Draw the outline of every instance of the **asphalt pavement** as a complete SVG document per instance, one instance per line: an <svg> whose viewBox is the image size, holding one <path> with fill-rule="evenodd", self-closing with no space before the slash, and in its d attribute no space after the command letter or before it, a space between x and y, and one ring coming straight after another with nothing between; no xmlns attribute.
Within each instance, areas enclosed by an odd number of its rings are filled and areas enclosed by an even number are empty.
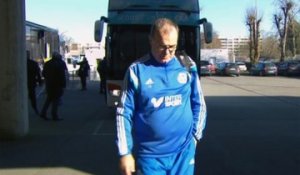
<svg viewBox="0 0 300 175"><path fill-rule="evenodd" d="M204 137L198 145L196 154L195 175L300 175L300 122L299 118L300 108L300 79L296 78L274 77L253 77L249 76L231 77L217 77L202 77L202 83L208 110L208 116ZM63 103L60 108L59 114L63 121L46 121L35 114L29 105L29 134L24 138L12 141L0 141L0 175L118 175L118 160L115 142L115 130L114 109L106 107L103 94L99 94L99 82L96 78L88 82L87 91L80 91L80 84L78 78L72 76L63 98ZM39 109L46 98L42 88L39 88Z"/></svg>
<svg viewBox="0 0 300 175"><path fill-rule="evenodd" d="M64 94L62 103L59 109L59 117L65 119L61 121L45 120L36 115L29 105L29 132L27 136L18 140L4 141L0 141L0 175L93 175L118 175L116 151L114 141L114 127L112 127L114 122L114 110L105 106L104 99L104 95L99 93L99 80L88 81L86 91L81 91L78 78L71 78ZM39 109L41 109L45 99L45 94L42 86L37 89ZM51 117L49 108L48 117Z"/></svg>

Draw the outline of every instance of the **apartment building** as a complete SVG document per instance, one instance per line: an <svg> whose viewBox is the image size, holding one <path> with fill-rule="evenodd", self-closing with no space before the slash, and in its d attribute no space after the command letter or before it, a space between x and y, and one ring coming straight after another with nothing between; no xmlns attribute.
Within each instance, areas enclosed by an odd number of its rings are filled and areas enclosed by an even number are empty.
<svg viewBox="0 0 300 175"><path fill-rule="evenodd" d="M221 46L222 49L228 49L229 52L232 57L241 57L248 56L249 54L249 39L247 38L220 38Z"/></svg>

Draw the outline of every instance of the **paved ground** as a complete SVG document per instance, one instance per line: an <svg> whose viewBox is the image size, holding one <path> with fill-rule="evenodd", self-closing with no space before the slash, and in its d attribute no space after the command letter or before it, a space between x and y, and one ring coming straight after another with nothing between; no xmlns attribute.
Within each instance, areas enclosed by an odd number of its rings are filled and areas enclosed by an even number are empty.
<svg viewBox="0 0 300 175"><path fill-rule="evenodd" d="M208 77L202 78L205 96L208 108L207 126L203 141L199 144L197 156L198 160L197 165L197 175L284 175L300 175L300 78L271 77L262 77L242 76L240 77Z"/></svg>
<svg viewBox="0 0 300 175"><path fill-rule="evenodd" d="M63 103L60 109L60 116L65 119L59 122L51 121L45 121L34 114L29 106L30 131L27 137L20 140L0 142L0 175L78 175L92 174L97 175L112 175L117 173L117 159L114 144L114 129L113 110L106 107L104 103L104 96L98 93L99 81L92 81L88 82L88 91L80 91L79 80L71 81L64 95ZM42 92L39 99L40 106L42 105L45 96Z"/></svg>
<svg viewBox="0 0 300 175"><path fill-rule="evenodd" d="M196 165L196 175L300 175L300 79L291 79L267 77L241 77L206 77L202 78L203 87L208 108L208 119L204 138L198 146ZM116 150L114 142L114 110L106 107L104 103L104 96L98 93L99 81L88 81L88 91L80 91L79 83L76 79L71 81L64 95L64 101L59 114L65 119L59 122L45 121L34 114L29 106L30 131L27 137L13 141L0 141L0 175L118 175ZM44 101L44 94L40 94L39 103Z"/></svg>

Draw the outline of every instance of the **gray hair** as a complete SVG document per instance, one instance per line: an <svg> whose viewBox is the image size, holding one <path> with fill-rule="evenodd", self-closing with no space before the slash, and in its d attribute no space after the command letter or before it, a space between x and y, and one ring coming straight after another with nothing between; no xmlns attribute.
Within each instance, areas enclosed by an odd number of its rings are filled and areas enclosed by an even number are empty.
<svg viewBox="0 0 300 175"><path fill-rule="evenodd" d="M154 37L156 33L160 33L159 32L166 24L174 27L177 31L179 34L179 28L177 24L171 20L167 18L159 18L155 20L151 28L149 37L152 38Z"/></svg>

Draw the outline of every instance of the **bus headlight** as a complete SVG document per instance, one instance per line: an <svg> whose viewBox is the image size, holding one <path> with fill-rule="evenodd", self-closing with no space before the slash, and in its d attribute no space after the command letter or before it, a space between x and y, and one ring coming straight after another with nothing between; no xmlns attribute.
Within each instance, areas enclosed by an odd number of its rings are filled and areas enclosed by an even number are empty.
<svg viewBox="0 0 300 175"><path fill-rule="evenodd" d="M111 96L119 97L121 93L121 90L115 89L109 91Z"/></svg>

